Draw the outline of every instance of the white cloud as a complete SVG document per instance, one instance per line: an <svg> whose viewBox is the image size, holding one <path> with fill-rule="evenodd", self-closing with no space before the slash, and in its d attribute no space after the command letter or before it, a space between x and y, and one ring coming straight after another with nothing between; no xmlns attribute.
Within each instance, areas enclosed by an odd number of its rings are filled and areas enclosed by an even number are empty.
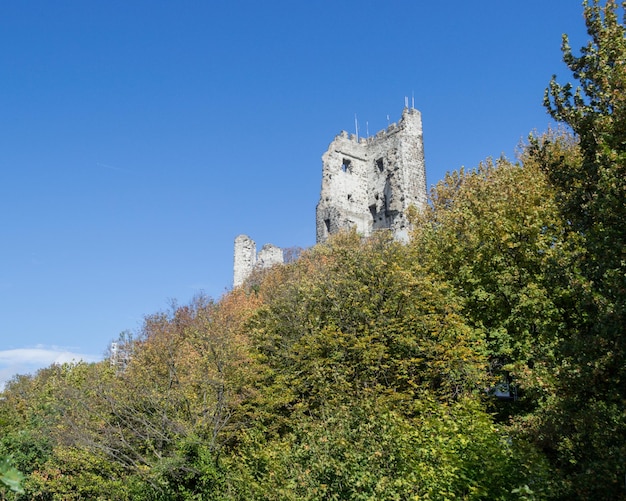
<svg viewBox="0 0 626 501"><path fill-rule="evenodd" d="M33 373L39 369L46 367L56 363L59 364L82 361L89 362L94 362L102 359L101 355L78 353L66 348L53 346L49 347L39 345L32 348L24 348L5 350L0 350L0 390L4 387L5 383L12 377L17 374Z"/></svg>

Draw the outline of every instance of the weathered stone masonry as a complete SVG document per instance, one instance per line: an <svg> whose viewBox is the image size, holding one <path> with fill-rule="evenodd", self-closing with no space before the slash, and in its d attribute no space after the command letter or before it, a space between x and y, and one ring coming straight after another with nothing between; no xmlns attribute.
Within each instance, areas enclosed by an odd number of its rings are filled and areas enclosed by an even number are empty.
<svg viewBox="0 0 626 501"><path fill-rule="evenodd" d="M331 234L355 227L358 233L368 237L377 229L390 229L398 240L407 240L409 227L406 212L411 205L419 208L425 204L427 196L421 115L417 109L407 107L403 111L400 121L371 137L358 138L343 131L333 140L323 156L321 193L316 212L316 239L318 243L324 242ZM240 286L255 268L265 268L284 262L282 249L267 243L257 255L255 242L245 235L239 235L235 241L234 264L234 287Z"/></svg>
<svg viewBox="0 0 626 501"><path fill-rule="evenodd" d="M368 237L376 229L391 229L397 239L404 240L408 239L408 223L405 211L412 205L420 208L426 201L426 186L421 115L415 108L404 108L401 120L372 137L358 138L343 131L332 142L323 157L323 172L320 201L317 206L316 229L317 242L323 242L331 235L343 229L355 227L358 233Z"/></svg>
<svg viewBox="0 0 626 501"><path fill-rule="evenodd" d="M281 264L284 262L283 251L278 247L271 244L265 244L257 255L256 248L256 243L246 235L240 235L235 239L234 254L234 275L233 286L236 287L242 284L255 268L263 269L268 268L276 264Z"/></svg>

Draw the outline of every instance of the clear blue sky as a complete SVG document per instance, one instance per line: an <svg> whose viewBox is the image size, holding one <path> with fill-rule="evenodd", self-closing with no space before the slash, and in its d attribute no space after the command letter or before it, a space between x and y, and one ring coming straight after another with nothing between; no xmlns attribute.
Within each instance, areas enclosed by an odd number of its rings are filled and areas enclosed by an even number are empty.
<svg viewBox="0 0 626 501"><path fill-rule="evenodd" d="M321 180L321 156L334 136L343 129L353 131L356 112L362 134L366 129L372 134L399 118L407 95L422 112L428 183L434 184L448 171L473 166L488 156L513 155L516 146L532 129L545 130L550 122L542 106L543 91L554 72L564 81L570 79L560 54L561 33L569 33L576 48L586 40L581 4L575 0L479 1L229 1L47 1L4 1L0 6L0 382L13 374L80 356L92 361L102 357L109 343L125 330L137 331L144 316L166 309L172 299L184 304L201 291L217 298L232 284L233 239L244 232L261 244L268 242L281 246L311 246L315 239L315 211Z"/></svg>

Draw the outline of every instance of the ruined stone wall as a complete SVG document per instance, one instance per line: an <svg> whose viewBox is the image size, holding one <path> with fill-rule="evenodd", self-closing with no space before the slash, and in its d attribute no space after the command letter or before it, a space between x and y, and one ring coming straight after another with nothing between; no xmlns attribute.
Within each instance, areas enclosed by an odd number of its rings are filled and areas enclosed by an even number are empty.
<svg viewBox="0 0 626 501"><path fill-rule="evenodd" d="M259 252L257 258L257 267L264 269L268 268L277 264L283 264L284 260L283 251L282 249L272 244L265 244Z"/></svg>
<svg viewBox="0 0 626 501"><path fill-rule="evenodd" d="M318 243L326 240L330 234L354 227L358 233L368 237L375 229L391 229L397 239L405 240L408 236L408 223L405 212L412 205L420 208L426 201L426 186L421 114L415 108L405 108L400 121L372 137L358 139L344 131L336 137L322 157L323 164L321 193L316 216L316 235Z"/></svg>
<svg viewBox="0 0 626 501"><path fill-rule="evenodd" d="M234 250L234 269L233 286L237 287L243 284L245 281L255 269L265 269L284 262L283 251L282 249L271 244L265 244L257 255L256 248L256 244L251 238L246 235L240 235L235 239Z"/></svg>
<svg viewBox="0 0 626 501"><path fill-rule="evenodd" d="M240 235L236 237L234 247L234 276L233 283L234 287L241 285L253 270L256 264L256 245L254 241L246 235Z"/></svg>

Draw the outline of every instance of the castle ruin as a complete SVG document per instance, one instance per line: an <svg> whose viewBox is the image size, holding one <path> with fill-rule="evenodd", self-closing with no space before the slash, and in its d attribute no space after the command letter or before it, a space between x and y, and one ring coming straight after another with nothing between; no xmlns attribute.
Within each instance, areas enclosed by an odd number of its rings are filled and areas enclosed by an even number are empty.
<svg viewBox="0 0 626 501"><path fill-rule="evenodd" d="M358 138L343 131L335 138L322 158L323 162L321 194L316 216L316 239L318 243L325 241L331 234L354 227L359 234L366 236L379 229L390 229L396 238L403 241L408 239L408 223L405 211L412 205L419 207L426 203L426 186L421 113L414 108L406 107L399 122L371 137Z"/></svg>
<svg viewBox="0 0 626 501"><path fill-rule="evenodd" d="M246 280L255 269L264 269L284 262L283 251L278 247L271 244L265 244L257 255L256 244L250 237L242 234L235 238L234 255L234 275L233 286L238 287Z"/></svg>
<svg viewBox="0 0 626 501"><path fill-rule="evenodd" d="M331 234L353 228L361 235L368 236L378 229L390 229L396 239L404 241L408 239L409 224L406 213L409 206L422 207L427 200L421 113L414 108L406 106L403 111L401 119L373 136L359 138L344 131L335 137L322 157L322 181L320 198L316 211L316 241L322 244ZM240 235L235 239L234 260L234 287L241 285L254 269L262 269L284 262L282 249L267 243L257 255L255 242L245 235Z"/></svg>

